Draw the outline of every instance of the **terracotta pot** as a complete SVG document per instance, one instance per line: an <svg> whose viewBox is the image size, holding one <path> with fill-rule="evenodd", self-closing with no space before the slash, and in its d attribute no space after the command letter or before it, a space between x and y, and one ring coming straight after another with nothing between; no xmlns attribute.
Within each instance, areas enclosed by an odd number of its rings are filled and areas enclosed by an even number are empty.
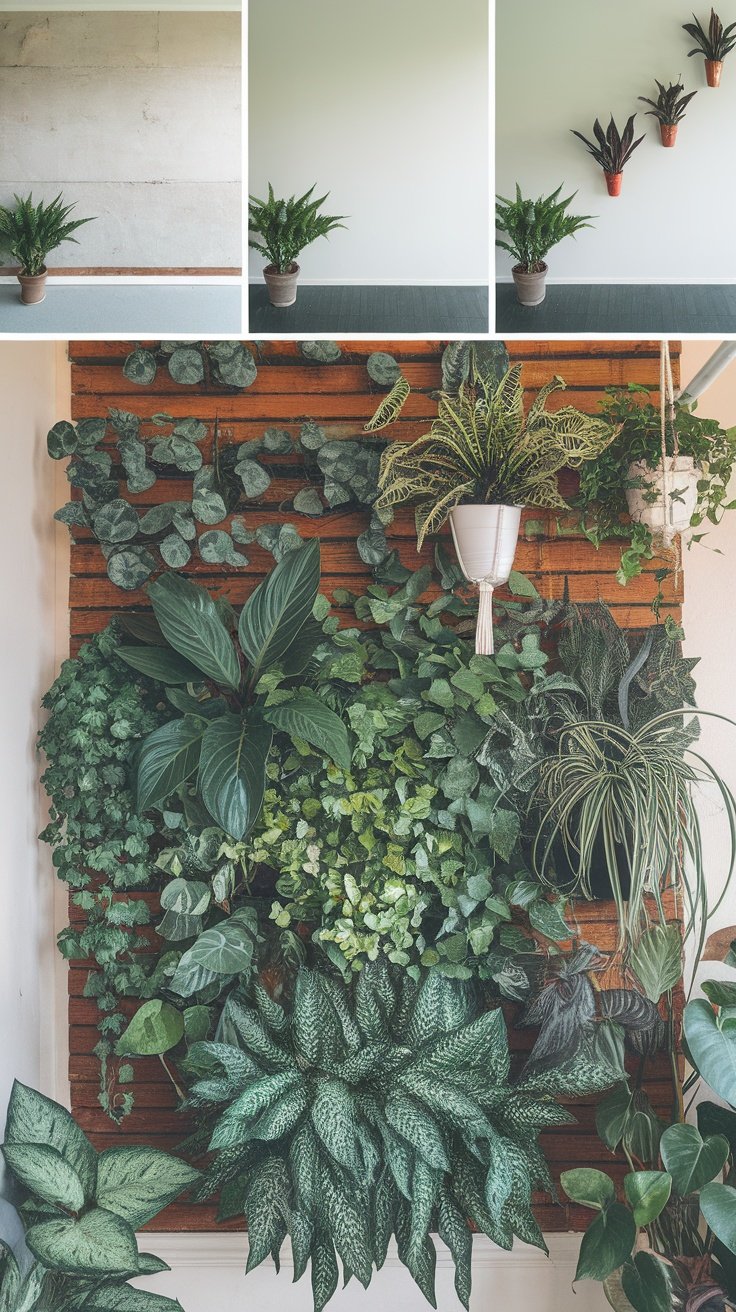
<svg viewBox="0 0 736 1312"><path fill-rule="evenodd" d="M519 264L512 269L512 274L516 288L518 300L522 304L528 306L535 306L542 303L545 298L546 290L545 283L548 267L545 262L542 269L536 272L526 272Z"/></svg>
<svg viewBox="0 0 736 1312"><path fill-rule="evenodd" d="M664 147L674 147L677 136L678 124L670 124L660 123L661 142Z"/></svg>
<svg viewBox="0 0 736 1312"><path fill-rule="evenodd" d="M712 88L716 88L720 85L720 81L722 69L722 61L716 60L711 60L705 59L705 68L707 85Z"/></svg>
<svg viewBox="0 0 736 1312"><path fill-rule="evenodd" d="M45 266L40 274L32 276L21 272L17 275L21 288L20 300L22 304L29 305L41 303L45 299L46 289L47 271Z"/></svg>
<svg viewBox="0 0 736 1312"><path fill-rule="evenodd" d="M475 648L478 654L493 654L492 600L494 588L507 582L513 566L520 525L521 507L497 504L468 504L455 507L449 514L451 530L458 560L465 579L479 585L479 604Z"/></svg>
<svg viewBox="0 0 736 1312"><path fill-rule="evenodd" d="M296 301L297 291L297 282L300 270L299 265L294 262L287 273L279 273L274 265L267 266L264 270L264 279L266 283L271 304L276 307L283 308L293 305Z"/></svg>
<svg viewBox="0 0 736 1312"><path fill-rule="evenodd" d="M667 505L663 501L662 467L653 470L643 461L634 462L628 468L628 480L638 485L625 489L629 513L632 520L646 524L659 541L668 547L679 533L686 542L692 534L691 519L696 508L698 494L697 485L702 473L691 457L680 456L675 460L667 459Z"/></svg>
<svg viewBox="0 0 736 1312"><path fill-rule="evenodd" d="M605 172L606 183L609 196L616 197L620 195L623 175L623 172L613 173Z"/></svg>

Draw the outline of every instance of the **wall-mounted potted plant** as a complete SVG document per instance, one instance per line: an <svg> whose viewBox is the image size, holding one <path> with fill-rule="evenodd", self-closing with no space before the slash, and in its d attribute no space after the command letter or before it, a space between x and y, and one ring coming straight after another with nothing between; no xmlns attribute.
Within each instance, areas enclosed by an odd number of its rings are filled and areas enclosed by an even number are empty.
<svg viewBox="0 0 736 1312"><path fill-rule="evenodd" d="M666 87L655 78L658 90L657 102L647 97L639 96L639 100L653 107L646 114L657 118L660 126L661 142L664 147L673 147L676 141L678 125L685 115L686 107L697 92L693 91L683 96L684 87L679 81Z"/></svg>
<svg viewBox="0 0 736 1312"><path fill-rule="evenodd" d="M562 186L548 196L541 196L535 200L523 199L518 183L514 202L498 195L496 209L496 226L509 240L497 238L496 245L507 251L515 261L512 273L519 301L526 306L539 305L545 298L545 282L548 269L546 258L549 251L566 237L573 236L581 228L593 226L588 220L595 216L575 216L566 212L576 193L562 200L558 200Z"/></svg>
<svg viewBox="0 0 736 1312"><path fill-rule="evenodd" d="M615 197L620 195L624 167L634 151L643 141L644 136L634 140L634 122L636 115L631 114L622 133L619 132L612 116L605 133L598 119L594 121L593 131L597 142L592 142L575 129L571 130L585 145L588 150L603 170L609 196Z"/></svg>
<svg viewBox="0 0 736 1312"><path fill-rule="evenodd" d="M341 221L345 216L331 216L318 213L330 193L313 201L314 185L304 196L278 200L269 182L267 201L253 196L249 197L249 227L252 234L248 244L267 260L264 277L272 305L283 308L295 303L297 292L297 282L300 270L297 259L302 250L320 237L325 237L336 228L346 226Z"/></svg>
<svg viewBox="0 0 736 1312"><path fill-rule="evenodd" d="M45 299L47 274L46 261L49 254L65 241L78 241L72 234L82 225L93 220L89 218L70 220L68 217L75 205L64 205L62 192L47 205L42 201L34 206L32 193L23 199L14 195L15 207L0 207L0 248L7 251L19 265L18 279L21 286L21 302L27 305L39 303Z"/></svg>
<svg viewBox="0 0 736 1312"><path fill-rule="evenodd" d="M414 502L419 550L428 534L437 532L449 517L457 557L466 580L479 585L480 593L475 650L483 655L493 653L492 604L493 590L508 580L513 564L522 508L528 505L555 511L568 508L558 489L558 474L565 467L578 467L604 450L617 431L605 422L567 406L550 414L544 407L551 392L566 385L559 377L541 389L525 416L520 364L513 366L500 380L483 374L462 385L457 395L440 394L438 413L429 432L407 447L398 442L387 447L382 456L377 510Z"/></svg>
<svg viewBox="0 0 736 1312"><path fill-rule="evenodd" d="M697 18L693 13L694 23L683 24L683 28L697 43L694 49L690 51L688 57L700 54L704 55L707 86L714 88L719 87L723 61L736 43L736 23L732 23L725 30L718 15L712 8L707 33Z"/></svg>

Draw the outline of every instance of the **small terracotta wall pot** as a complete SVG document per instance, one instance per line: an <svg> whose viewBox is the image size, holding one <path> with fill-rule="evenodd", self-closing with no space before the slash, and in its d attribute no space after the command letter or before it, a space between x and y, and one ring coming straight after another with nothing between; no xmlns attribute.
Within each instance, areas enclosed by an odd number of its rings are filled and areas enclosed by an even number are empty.
<svg viewBox="0 0 736 1312"><path fill-rule="evenodd" d="M273 264L268 266L264 269L264 279L266 283L271 304L276 307L283 308L293 305L296 301L297 291L297 284L300 268L297 263L293 263L289 271L285 273L279 273Z"/></svg>
<svg viewBox="0 0 736 1312"><path fill-rule="evenodd" d="M664 147L674 147L677 136L678 124L670 124L660 123L661 140Z"/></svg>
<svg viewBox="0 0 736 1312"><path fill-rule="evenodd" d="M720 85L720 81L722 69L722 61L716 60L709 60L705 59L705 68L707 84L709 87L716 88Z"/></svg>
<svg viewBox="0 0 736 1312"><path fill-rule="evenodd" d="M623 176L623 172L615 173L605 172L606 183L609 196L615 197L620 196Z"/></svg>
<svg viewBox="0 0 736 1312"><path fill-rule="evenodd" d="M548 268L546 262L539 272L526 272L518 265L513 268L512 274L516 288L518 300L522 304L528 306L535 306L542 303L545 298L546 291L545 282Z"/></svg>
<svg viewBox="0 0 736 1312"><path fill-rule="evenodd" d="M47 271L45 267L40 274L33 276L27 275L21 272L17 275L21 288L20 301L25 305L37 304L44 301L46 292Z"/></svg>

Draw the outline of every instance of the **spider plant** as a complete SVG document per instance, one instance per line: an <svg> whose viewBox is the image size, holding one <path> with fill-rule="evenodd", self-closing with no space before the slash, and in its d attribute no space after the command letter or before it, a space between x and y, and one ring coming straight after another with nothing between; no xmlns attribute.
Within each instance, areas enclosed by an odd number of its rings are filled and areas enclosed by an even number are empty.
<svg viewBox="0 0 736 1312"><path fill-rule="evenodd" d="M702 944L705 924L721 903L732 874L736 857L736 800L715 768L692 746L693 729L683 718L695 712L686 709L666 711L634 729L599 718L567 723L560 730L557 753L541 762L534 800L541 815L532 847L532 864L542 882L558 887L553 868L560 843L571 875L571 889L587 898L592 898L595 867L602 854L618 914L620 951L630 954L647 924L646 895L653 897L660 919L664 923L663 890L671 886L682 895L685 907L685 933L699 932L698 957ZM730 857L724 888L716 904L709 909L703 861L700 821L694 793L700 787L714 787L722 799L730 834ZM732 724L717 713L704 712Z"/></svg>
<svg viewBox="0 0 736 1312"><path fill-rule="evenodd" d="M440 393L438 412L429 432L412 444L392 443L385 448L380 466L378 511L409 502L417 505L416 519L419 550L427 534L437 532L453 509L460 504L500 504L565 510L568 506L558 491L557 476L564 467L576 468L599 454L615 437L617 429L568 405L550 414L544 407L551 393L566 386L559 376L542 388L525 416L520 363L509 369L498 383L490 375L477 377L472 385L464 383L456 394Z"/></svg>
<svg viewBox="0 0 736 1312"><path fill-rule="evenodd" d="M644 136L634 139L634 122L636 115L632 114L629 118L622 133L620 134L612 115L605 133L597 117L593 126L595 142L591 141L575 129L570 130L584 143L589 152L604 171L609 187L609 194L618 194L620 187L620 177L634 150L643 142Z"/></svg>
<svg viewBox="0 0 736 1312"><path fill-rule="evenodd" d="M662 126L677 126L685 115L686 107L698 92L694 91L682 96L684 85L678 81L667 86L655 79L658 90L657 102L647 97L639 96L637 99L653 107L645 113L656 118Z"/></svg>
<svg viewBox="0 0 736 1312"><path fill-rule="evenodd" d="M587 221L594 216L576 216L566 212L576 193L560 201L561 186L548 196L541 196L535 200L523 198L518 184L516 184L516 198L512 201L498 195L496 210L496 227L508 237L508 241L497 239L496 245L510 253L519 271L525 273L543 272L546 268L545 260L549 251L566 237L572 236L582 228L593 226Z"/></svg>
<svg viewBox="0 0 736 1312"><path fill-rule="evenodd" d="M736 44L736 22L724 28L720 18L712 7L707 33L694 13L693 16L694 22L683 24L683 29L696 41L696 45L688 54L688 58L701 53L705 58L709 85L717 87L720 77L720 65ZM711 74L715 76L711 81ZM717 65L717 69L712 68Z"/></svg>
<svg viewBox="0 0 736 1312"><path fill-rule="evenodd" d="M78 241L72 234L80 227L93 219L89 218L70 220L68 217L75 205L64 205L62 192L48 204L42 201L34 206L32 193L24 198L14 196L15 208L0 207L0 248L7 250L20 267L20 272L23 276L36 277L44 273L47 256L65 241Z"/></svg>

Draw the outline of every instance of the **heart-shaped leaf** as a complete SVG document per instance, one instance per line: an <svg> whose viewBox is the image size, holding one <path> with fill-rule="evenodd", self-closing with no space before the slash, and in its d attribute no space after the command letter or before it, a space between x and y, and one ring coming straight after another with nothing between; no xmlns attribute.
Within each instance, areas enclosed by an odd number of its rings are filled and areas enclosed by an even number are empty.
<svg viewBox="0 0 736 1312"><path fill-rule="evenodd" d="M125 1219L135 1229L140 1228L199 1178L199 1172L187 1163L158 1150L144 1146L127 1146L108 1149L100 1154L98 1165L97 1204Z"/></svg>
<svg viewBox="0 0 736 1312"><path fill-rule="evenodd" d="M633 1260L625 1264L621 1273L621 1282L624 1293L637 1312L671 1312L673 1304L669 1272L664 1263L652 1253L644 1251L635 1254Z"/></svg>
<svg viewBox="0 0 736 1312"><path fill-rule="evenodd" d="M714 1234L726 1247L732 1253L736 1253L736 1190L731 1186L720 1183L710 1183L702 1189L700 1196L701 1209L707 1223Z"/></svg>
<svg viewBox="0 0 736 1312"><path fill-rule="evenodd" d="M129 1274L137 1269L138 1253L135 1235L129 1224L122 1218L102 1208L95 1208L76 1220L72 1218L59 1218L33 1225L26 1234L26 1241L32 1253L47 1268L77 1275L98 1276L102 1273Z"/></svg>
<svg viewBox="0 0 736 1312"><path fill-rule="evenodd" d="M676 1124L669 1127L661 1136L660 1149L663 1164L671 1176L674 1189L681 1197L697 1192L708 1182L721 1172L730 1152L728 1140L719 1134L703 1139L697 1127L687 1124Z"/></svg>
<svg viewBox="0 0 736 1312"><path fill-rule="evenodd" d="M116 1050L119 1055L139 1055L144 1056L159 1055L173 1048L183 1038L184 1024L182 1013L169 1003L158 999L153 999L141 1005L118 1040Z"/></svg>
<svg viewBox="0 0 736 1312"><path fill-rule="evenodd" d="M64 1159L58 1150L45 1144L5 1144L2 1150L8 1166L18 1181L35 1196L46 1202L70 1212L77 1213L83 1209L85 1202L85 1192L78 1174L72 1165Z"/></svg>
<svg viewBox="0 0 736 1312"><path fill-rule="evenodd" d="M672 1187L672 1178L667 1172L655 1171L636 1171L626 1175L624 1179L624 1189L627 1200L633 1211L634 1218L638 1226L645 1226L658 1217L669 1199Z"/></svg>
<svg viewBox="0 0 736 1312"><path fill-rule="evenodd" d="M632 1213L621 1204L613 1202L594 1219L582 1239L575 1280L588 1279L602 1281L629 1259L637 1236L637 1227Z"/></svg>
<svg viewBox="0 0 736 1312"><path fill-rule="evenodd" d="M562 1172L560 1182L565 1192L572 1201L583 1206L599 1210L615 1199L615 1187L610 1177L603 1172L594 1168L579 1168Z"/></svg>
<svg viewBox="0 0 736 1312"><path fill-rule="evenodd" d="M57 1150L65 1161L70 1165L81 1180L87 1201L93 1198L97 1165L97 1154L89 1141L68 1110L44 1095L16 1080L13 1085L8 1107L5 1137L6 1145L35 1143L49 1146Z"/></svg>
<svg viewBox="0 0 736 1312"><path fill-rule="evenodd" d="M717 1015L706 999L695 999L687 1004L684 1015L684 1032L689 1052L699 1073L714 1092L731 1106L736 1106L736 1029L721 1029Z"/></svg>

